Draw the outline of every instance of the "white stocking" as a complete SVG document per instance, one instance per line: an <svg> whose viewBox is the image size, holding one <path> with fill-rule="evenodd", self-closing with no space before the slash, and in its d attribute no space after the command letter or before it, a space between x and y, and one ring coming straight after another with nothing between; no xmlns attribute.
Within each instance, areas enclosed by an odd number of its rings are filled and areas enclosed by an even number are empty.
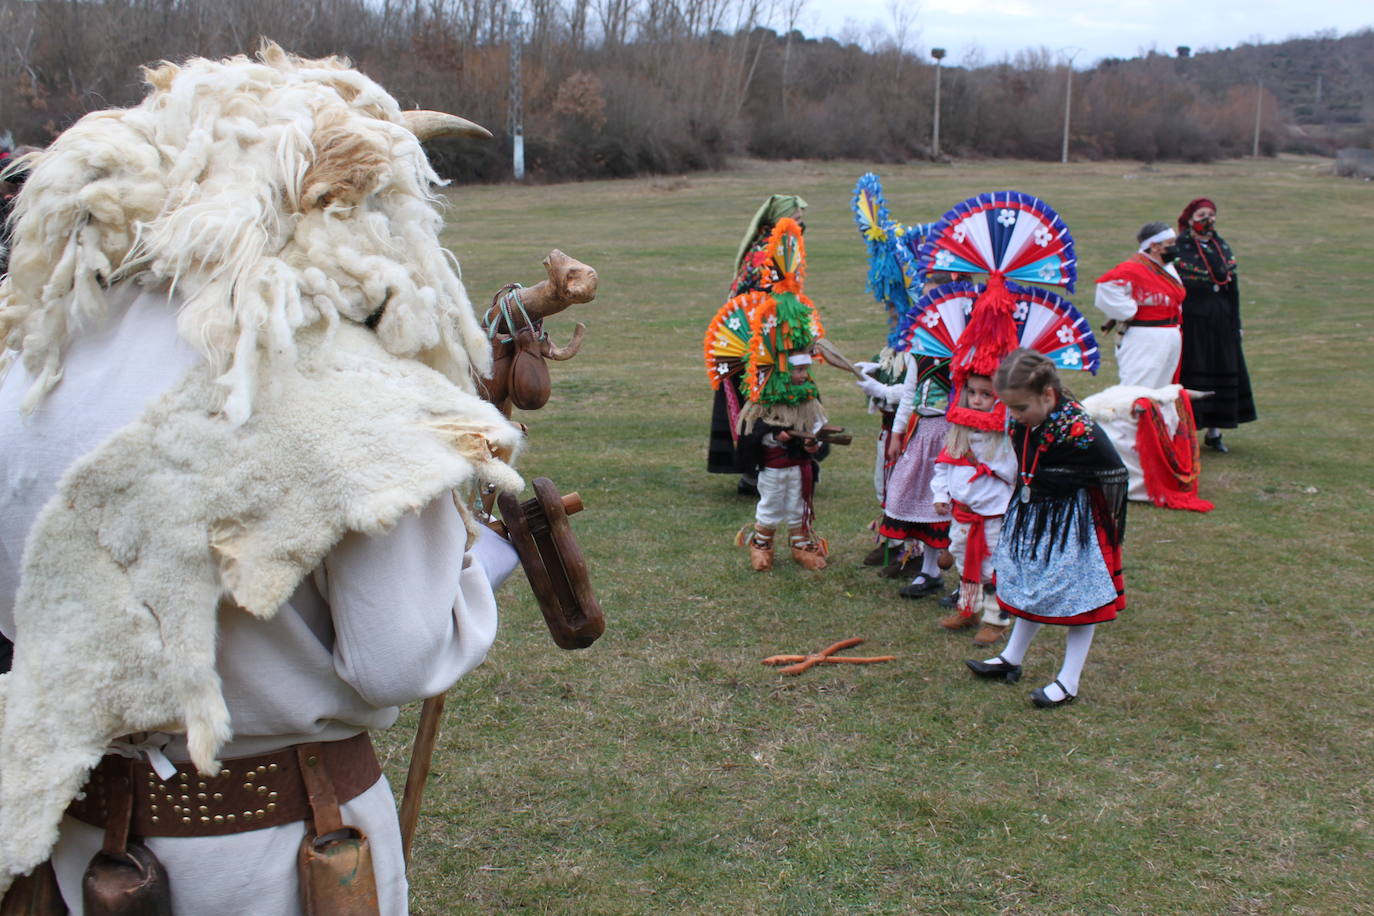
<svg viewBox="0 0 1374 916"><path fill-rule="evenodd" d="M1056 679L1072 695L1077 695L1080 677L1094 636L1095 625L1067 627L1064 661ZM1064 694L1059 685L1051 684L1043 689L1048 699L1053 700L1063 699Z"/></svg>
<svg viewBox="0 0 1374 916"><path fill-rule="evenodd" d="M1006 646L1000 654L1000 658L1013 665L1020 665L1033 638L1043 625L1023 618L1018 618L1014 625Z"/></svg>
<svg viewBox="0 0 1374 916"><path fill-rule="evenodd" d="M922 568L921 572L927 576L933 578L939 577L940 571L938 560L940 549L932 547L928 545L923 545Z"/></svg>

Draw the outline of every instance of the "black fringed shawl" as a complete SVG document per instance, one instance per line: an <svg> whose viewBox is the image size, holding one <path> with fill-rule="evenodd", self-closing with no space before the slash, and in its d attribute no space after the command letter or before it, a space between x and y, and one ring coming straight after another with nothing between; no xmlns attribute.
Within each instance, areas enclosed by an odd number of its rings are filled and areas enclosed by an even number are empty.
<svg viewBox="0 0 1374 916"><path fill-rule="evenodd" d="M1046 532L1050 532L1049 550L1066 544L1072 516L1078 515L1080 544L1085 547L1097 527L1102 528L1110 545L1119 546L1124 536L1129 479L1127 469L1105 433L1078 402L1062 395L1041 426L1029 429L1013 420L1008 422L1008 432L1017 453L1020 475L1011 500L1021 503L1025 477L1030 474L1029 501L1018 505L1011 528L1006 532L1013 555L1034 556Z"/></svg>

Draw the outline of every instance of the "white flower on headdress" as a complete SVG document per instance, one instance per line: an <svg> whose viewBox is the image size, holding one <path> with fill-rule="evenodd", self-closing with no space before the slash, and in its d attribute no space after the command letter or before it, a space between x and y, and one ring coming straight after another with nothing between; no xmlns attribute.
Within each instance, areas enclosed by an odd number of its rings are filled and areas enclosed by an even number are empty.
<svg viewBox="0 0 1374 916"><path fill-rule="evenodd" d="M726 322L727 327L738 332L741 329L742 325L740 318L736 315L732 315Z"/></svg>
<svg viewBox="0 0 1374 916"><path fill-rule="evenodd" d="M961 243L964 242L967 236L967 226L962 222L956 225L952 233L952 236L954 240Z"/></svg>
<svg viewBox="0 0 1374 916"><path fill-rule="evenodd" d="M728 375L729 371L728 365L724 362L718 362L716 365L716 373L720 376Z"/></svg>
<svg viewBox="0 0 1374 916"><path fill-rule="evenodd" d="M1039 270L1039 274L1042 279L1046 281L1052 281L1058 278L1059 270L1054 264L1046 263Z"/></svg>
<svg viewBox="0 0 1374 916"><path fill-rule="evenodd" d="M1072 343L1077 339L1077 335L1071 327L1066 325L1060 327L1056 333L1060 341L1066 344Z"/></svg>
<svg viewBox="0 0 1374 916"><path fill-rule="evenodd" d="M947 268L953 264L955 259L954 255L947 250L941 249L936 255L934 263L937 268Z"/></svg>
<svg viewBox="0 0 1374 916"><path fill-rule="evenodd" d="M998 213L997 220L1002 226L1009 227L1015 224L1017 217L1015 209L1001 208Z"/></svg>
<svg viewBox="0 0 1374 916"><path fill-rule="evenodd" d="M928 328L935 328L941 321L941 316L936 310L932 309L921 316L920 322Z"/></svg>
<svg viewBox="0 0 1374 916"><path fill-rule="evenodd" d="M1069 368L1074 368L1081 364L1081 360L1079 352L1075 349L1070 349L1061 354L1061 358L1065 366Z"/></svg>
<svg viewBox="0 0 1374 916"><path fill-rule="evenodd" d="M1053 233L1045 226L1041 226L1034 232L1034 241L1041 247L1046 247L1053 237Z"/></svg>
<svg viewBox="0 0 1374 916"><path fill-rule="evenodd" d="M1024 322L1028 317L1030 308L1030 304L1025 301L1020 301L1016 303L1013 316L1015 320Z"/></svg>
<svg viewBox="0 0 1374 916"><path fill-rule="evenodd" d="M776 317L777 316L769 315L762 323L762 330L766 332L770 332L776 328L778 323Z"/></svg>

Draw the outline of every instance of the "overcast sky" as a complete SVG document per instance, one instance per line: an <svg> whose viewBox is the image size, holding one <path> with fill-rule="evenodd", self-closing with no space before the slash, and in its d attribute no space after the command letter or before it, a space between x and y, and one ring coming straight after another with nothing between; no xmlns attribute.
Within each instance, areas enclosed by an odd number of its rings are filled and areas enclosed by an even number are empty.
<svg viewBox="0 0 1374 916"><path fill-rule="evenodd" d="M932 46L947 48L946 65L979 62L970 56L980 47L983 63L993 62L1022 50L1045 47L1057 53L1077 54L1075 66L1088 66L1102 57L1131 58L1152 48L1171 55L1179 44L1198 50L1231 47L1249 41L1274 42L1327 30L1343 34L1374 26L1374 5L1367 0L1186 0L1038 0L806 0L798 25L807 36L847 38L866 44L874 29L893 32L893 2L914 15L907 46L924 56Z"/></svg>

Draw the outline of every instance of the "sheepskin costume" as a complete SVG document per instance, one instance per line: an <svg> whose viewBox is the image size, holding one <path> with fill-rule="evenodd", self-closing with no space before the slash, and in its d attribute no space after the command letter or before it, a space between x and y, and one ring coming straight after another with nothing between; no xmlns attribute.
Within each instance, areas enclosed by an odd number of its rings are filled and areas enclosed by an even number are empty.
<svg viewBox="0 0 1374 916"><path fill-rule="evenodd" d="M1098 423L1108 435L1127 468L1130 478L1128 496L1129 500L1149 502L1150 498L1147 492L1139 453L1137 447L1138 416L1135 411L1137 399L1146 398L1156 403L1170 436L1177 431L1180 418L1177 406L1182 389L1181 385L1171 384L1157 389L1138 386L1116 385L1083 399L1082 406Z"/></svg>
<svg viewBox="0 0 1374 916"><path fill-rule="evenodd" d="M90 113L32 159L33 171L18 201L10 274L0 288L0 336L36 380L23 405L29 411L61 380L63 344L104 315L108 288L129 283L166 288L180 334L206 358L175 387L70 469L28 535L14 614L18 649L13 672L0 678L0 892L50 854L63 811L113 738L140 731L185 732L195 766L209 774L232 729L215 666L216 612L221 602L269 618L347 531L380 534L401 517L454 489L477 484L517 491L523 483L508 463L520 445L520 430L474 394L473 376L488 371L491 358L452 257L438 245L442 223L431 189L438 180L394 99L343 61L294 59L269 43L255 60L193 61L146 72L152 92L138 108Z"/></svg>

